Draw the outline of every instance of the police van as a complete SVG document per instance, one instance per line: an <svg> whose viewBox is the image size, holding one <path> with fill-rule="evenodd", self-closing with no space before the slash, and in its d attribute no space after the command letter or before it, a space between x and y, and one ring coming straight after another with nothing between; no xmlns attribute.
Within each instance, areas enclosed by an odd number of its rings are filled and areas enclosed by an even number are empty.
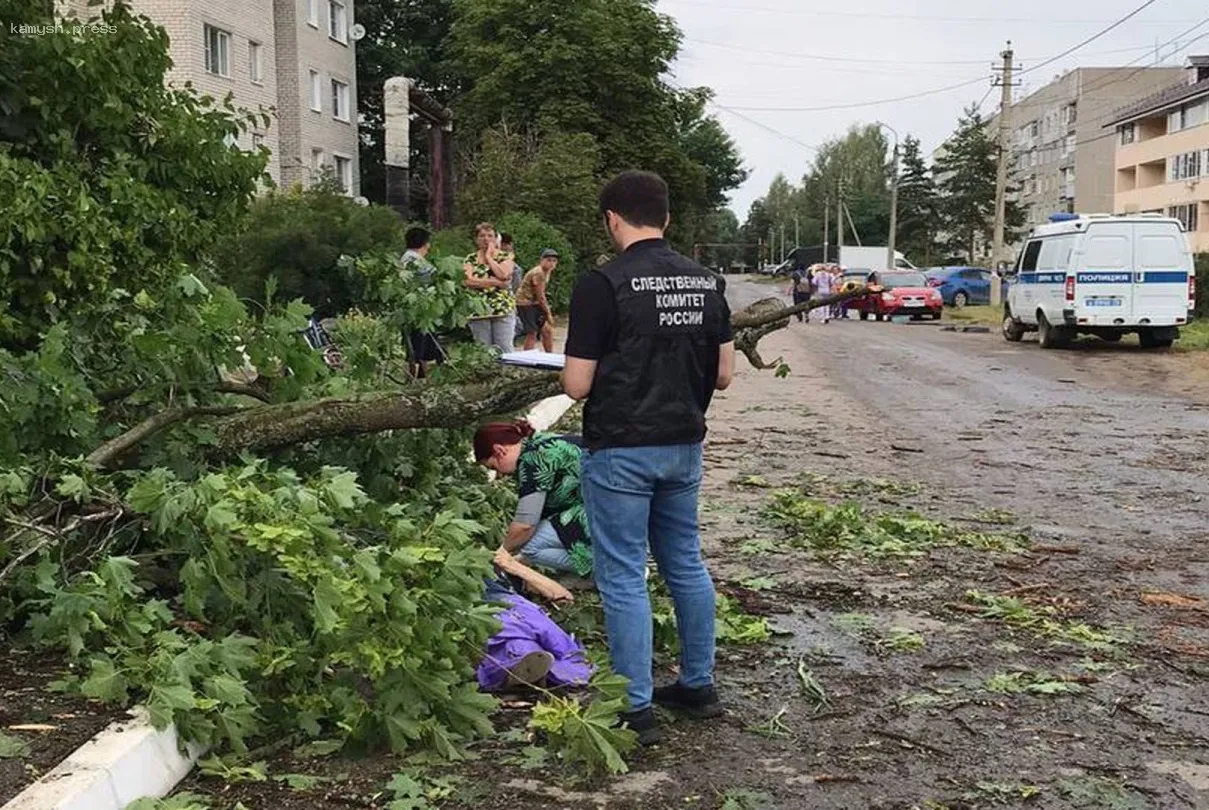
<svg viewBox="0 0 1209 810"><path fill-rule="evenodd" d="M1195 271L1187 236L1180 221L1157 214L1111 215L1055 214L1047 224L1036 227L1026 241L1014 270L1009 273L1002 330L1006 341L1019 342L1026 332L1037 331L1042 349L1058 348L1070 342L1078 334L1091 334L1113 343L1128 333L1136 333L1143 348L1168 348L1179 336L1179 326L1189 323L1195 304Z"/></svg>

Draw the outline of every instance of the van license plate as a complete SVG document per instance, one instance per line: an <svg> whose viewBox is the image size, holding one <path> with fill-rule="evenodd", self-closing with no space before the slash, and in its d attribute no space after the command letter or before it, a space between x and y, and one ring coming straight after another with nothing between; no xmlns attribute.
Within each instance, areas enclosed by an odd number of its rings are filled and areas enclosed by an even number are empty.
<svg viewBox="0 0 1209 810"><path fill-rule="evenodd" d="M1087 298L1084 302L1085 306L1090 307L1118 307L1123 305L1122 299L1113 297L1114 298Z"/></svg>

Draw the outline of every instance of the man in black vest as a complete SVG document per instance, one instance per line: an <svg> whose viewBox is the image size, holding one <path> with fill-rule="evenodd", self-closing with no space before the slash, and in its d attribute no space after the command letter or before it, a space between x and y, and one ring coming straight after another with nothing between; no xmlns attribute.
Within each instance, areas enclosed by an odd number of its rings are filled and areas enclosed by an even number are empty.
<svg viewBox="0 0 1209 810"><path fill-rule="evenodd" d="M570 397L587 400L583 417L585 447L581 487L591 529L595 579L603 600L613 668L629 679L626 721L645 745L661 739L651 708L652 701L702 718L715 716L723 711L713 687L715 592L701 555L697 513L706 411L714 392L730 385L735 359L729 312L716 275L672 250L662 236L669 221L668 186L657 174L625 171L603 189L599 207L618 257L579 280L570 307L564 386ZM681 648L680 679L674 684L653 690L651 611L645 576L649 548L674 599Z"/></svg>

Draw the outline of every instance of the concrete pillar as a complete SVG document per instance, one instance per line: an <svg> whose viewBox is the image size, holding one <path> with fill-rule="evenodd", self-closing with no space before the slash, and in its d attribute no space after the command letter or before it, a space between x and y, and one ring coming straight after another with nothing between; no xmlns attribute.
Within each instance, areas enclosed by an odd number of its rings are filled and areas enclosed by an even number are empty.
<svg viewBox="0 0 1209 810"><path fill-rule="evenodd" d="M410 104L409 95L412 84L411 80L397 75L387 80L384 87L385 201L405 218L410 218Z"/></svg>

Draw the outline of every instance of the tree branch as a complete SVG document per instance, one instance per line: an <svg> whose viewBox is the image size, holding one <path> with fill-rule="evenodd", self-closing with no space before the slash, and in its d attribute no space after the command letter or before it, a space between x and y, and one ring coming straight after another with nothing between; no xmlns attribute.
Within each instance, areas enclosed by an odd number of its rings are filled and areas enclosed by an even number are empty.
<svg viewBox="0 0 1209 810"><path fill-rule="evenodd" d="M149 418L122 434L104 443L90 454L86 459L88 463L101 468L112 468L123 455L140 443L173 424L200 416L225 416L243 410L237 407L221 406L173 408L161 412Z"/></svg>
<svg viewBox="0 0 1209 810"><path fill-rule="evenodd" d="M491 379L453 385L420 386L410 390L271 405L246 409L215 421L219 447L225 451L263 450L327 438L358 435L393 430L429 428L457 428L475 423L489 416L510 414L544 398L562 393L560 375L556 373L540 373L506 368L496 373Z"/></svg>
<svg viewBox="0 0 1209 810"><path fill-rule="evenodd" d="M777 366L779 362L765 363L758 349L759 341L773 332L789 326L791 317L799 313L806 313L814 309L862 297L870 292L868 288L863 286L857 289L787 307L777 297L763 299L732 315L731 321L735 336L736 349L745 355L752 366L758 369L769 369Z"/></svg>
<svg viewBox="0 0 1209 810"><path fill-rule="evenodd" d="M221 393L247 396L267 403L271 401L269 393L258 385L226 379L220 381L181 384L175 387L180 391L196 391L211 390ZM141 390L172 387L173 383L161 382L149 385L131 385L99 392L95 397L104 406L124 399Z"/></svg>

